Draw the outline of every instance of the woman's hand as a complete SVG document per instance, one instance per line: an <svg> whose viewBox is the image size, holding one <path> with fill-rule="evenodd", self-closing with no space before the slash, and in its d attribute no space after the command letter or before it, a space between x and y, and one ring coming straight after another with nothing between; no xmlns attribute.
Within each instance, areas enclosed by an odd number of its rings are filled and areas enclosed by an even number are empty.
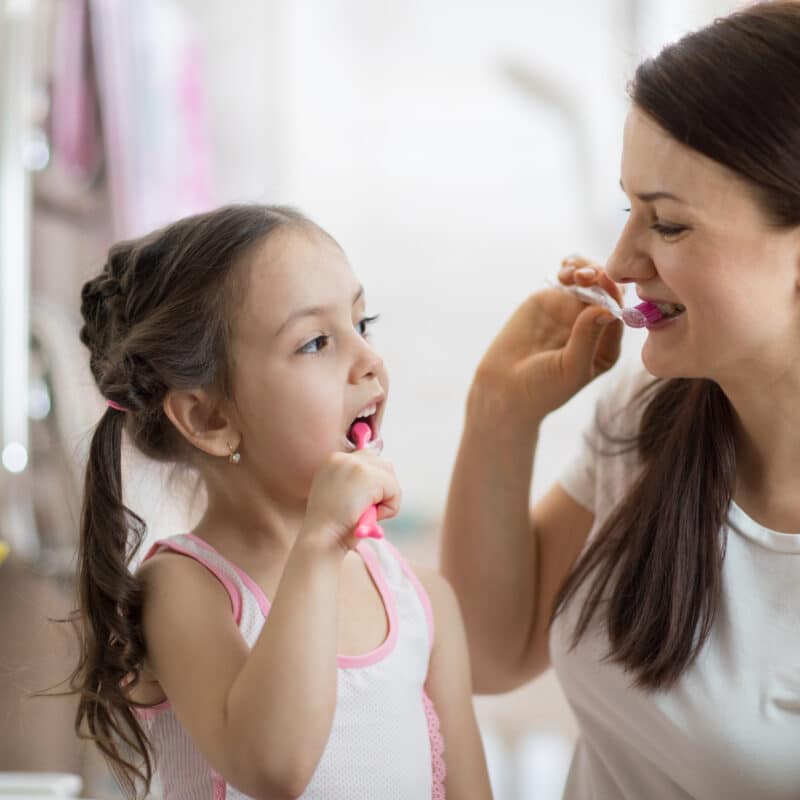
<svg viewBox="0 0 800 800"><path fill-rule="evenodd" d="M493 342L478 367L470 396L470 403L500 421L500 415L511 415L511 422L526 419L536 425L549 413L562 405L595 377L611 368L619 357L623 324L600 306L588 305L560 290L554 288L535 292L519 307ZM621 291L599 265L583 257L573 256L563 261L559 279L564 285L601 286L621 303Z"/></svg>
<svg viewBox="0 0 800 800"><path fill-rule="evenodd" d="M394 517L399 510L402 493L391 463L367 448L353 453L335 452L318 471L313 480L308 499L306 515L300 538L312 536L321 537L325 544L337 543L345 553L359 542L354 536L355 528L361 516L369 506L376 505L378 520Z"/></svg>

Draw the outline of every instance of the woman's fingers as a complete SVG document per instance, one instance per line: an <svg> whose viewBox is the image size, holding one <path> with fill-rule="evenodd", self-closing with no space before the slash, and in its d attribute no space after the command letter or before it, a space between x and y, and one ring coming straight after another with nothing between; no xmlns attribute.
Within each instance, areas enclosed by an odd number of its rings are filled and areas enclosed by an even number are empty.
<svg viewBox="0 0 800 800"><path fill-rule="evenodd" d="M594 361L595 368L599 372L604 372L611 368L616 362L620 356L622 337L624 326L621 321L615 320L604 327L596 347Z"/></svg>
<svg viewBox="0 0 800 800"><path fill-rule="evenodd" d="M611 295L622 305L622 292L619 286L607 274L600 264L582 256L573 255L564 259L558 275L559 281L565 285L577 285L587 287L597 284Z"/></svg>

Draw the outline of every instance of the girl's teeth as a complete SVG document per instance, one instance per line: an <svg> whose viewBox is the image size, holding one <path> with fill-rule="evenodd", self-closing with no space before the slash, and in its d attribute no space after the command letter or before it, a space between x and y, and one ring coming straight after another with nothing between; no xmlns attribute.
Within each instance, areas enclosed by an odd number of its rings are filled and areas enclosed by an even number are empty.
<svg viewBox="0 0 800 800"><path fill-rule="evenodd" d="M361 412L357 417L357 419L366 418L373 415L376 411L377 407L373 403L373 405Z"/></svg>

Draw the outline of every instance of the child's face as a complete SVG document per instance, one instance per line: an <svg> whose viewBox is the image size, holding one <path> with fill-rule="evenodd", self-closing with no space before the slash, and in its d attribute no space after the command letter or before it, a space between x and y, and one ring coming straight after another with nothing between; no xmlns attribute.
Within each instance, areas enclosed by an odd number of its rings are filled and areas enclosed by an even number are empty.
<svg viewBox="0 0 800 800"><path fill-rule="evenodd" d="M379 435L389 380L382 360L370 343L364 293L346 258L338 246L318 231L286 228L272 235L247 262L246 296L233 324L234 388L242 438L241 455L269 495L291 501L303 501L315 472L332 452L353 449L346 437L355 417L374 404L378 407L369 420L375 439Z"/></svg>
<svg viewBox="0 0 800 800"><path fill-rule="evenodd" d="M705 377L727 381L765 368L782 370L787 358L793 359L800 320L798 285L799 231L769 227L749 186L724 166L679 143L634 106L626 122L622 164L622 182L631 204L630 216L606 268L617 282L634 282L639 297L683 304L687 311L665 325L649 332L641 354L649 372L660 377ZM668 193L676 197L645 197L650 193Z"/></svg>

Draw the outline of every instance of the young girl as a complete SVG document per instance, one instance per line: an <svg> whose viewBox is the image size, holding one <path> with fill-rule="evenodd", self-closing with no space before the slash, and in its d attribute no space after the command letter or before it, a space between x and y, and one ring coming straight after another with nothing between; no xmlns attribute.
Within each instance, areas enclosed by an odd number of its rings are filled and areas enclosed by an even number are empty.
<svg viewBox="0 0 800 800"><path fill-rule="evenodd" d="M165 798L436 798L485 798L491 795L473 707L466 646L458 605L446 582L430 570L412 570L387 540L354 538L354 530L363 511L375 503L380 520L397 514L401 493L391 466L374 448L356 451L350 427L361 418L378 440L387 400L387 369L369 341L365 297L342 250L330 236L297 212L283 207L233 206L180 221L143 239L113 246L103 271L82 288L83 341L90 351L93 376L108 406L93 435L86 475L80 555L80 602L85 625L82 658L75 677L82 695L76 725L96 740L129 795L157 772ZM127 567L143 536L144 522L122 503L120 456L123 430L146 456L196 469L205 486L208 507L196 529L155 543L135 577Z"/></svg>

